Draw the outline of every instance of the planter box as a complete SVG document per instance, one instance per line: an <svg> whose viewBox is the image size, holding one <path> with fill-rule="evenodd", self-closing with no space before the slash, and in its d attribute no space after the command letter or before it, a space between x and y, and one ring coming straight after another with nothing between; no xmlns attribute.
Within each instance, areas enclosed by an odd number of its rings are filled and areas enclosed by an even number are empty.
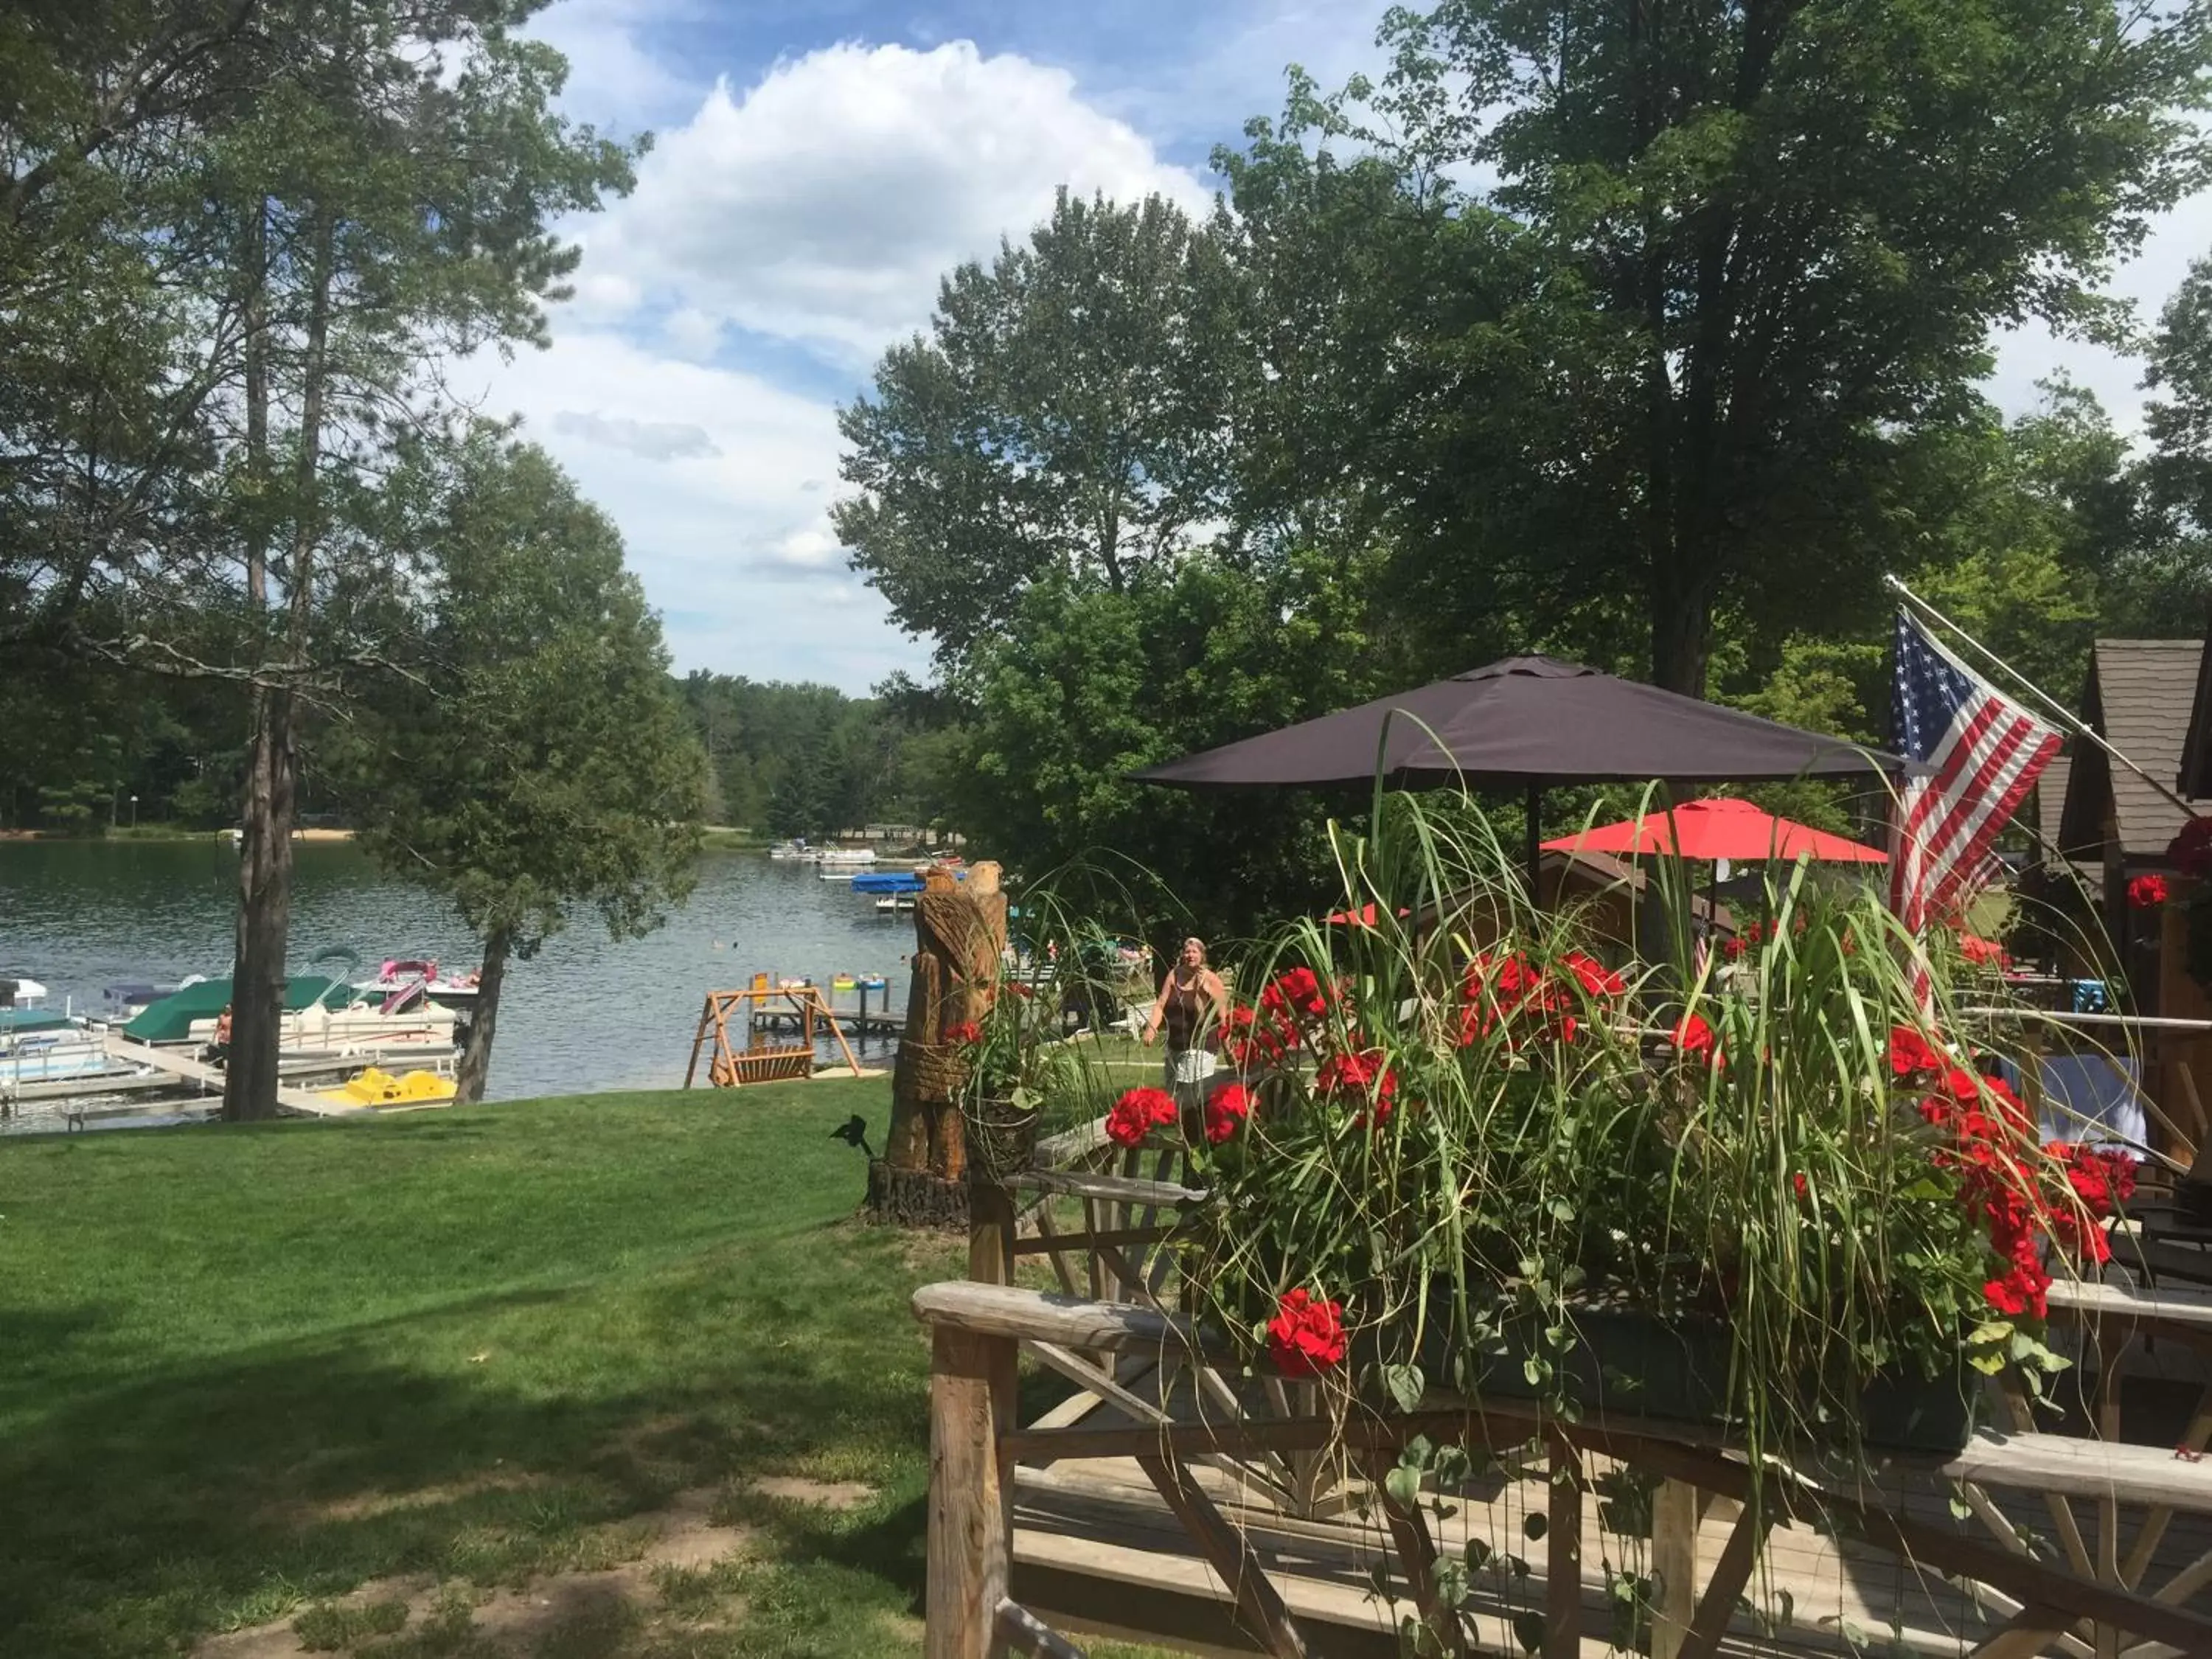
<svg viewBox="0 0 2212 1659"><path fill-rule="evenodd" d="M1590 1309L1576 1313L1568 1347L1551 1352L1534 1324L1511 1331L1486 1351L1477 1394L1529 1400L1546 1391L1528 1381L1524 1364L1532 1355L1546 1355L1559 1372L1553 1389L1593 1415L1609 1413L1720 1425L1725 1422L1730 1338L1725 1328L1704 1321L1666 1322L1639 1310ZM1949 1455L1963 1449L1972 1433L1984 1378L1961 1360L1956 1376L1932 1379L1903 1376L1875 1377L1860 1401L1862 1432L1867 1446ZM1431 1376L1449 1376L1441 1341L1437 1341L1434 1369L1424 1359Z"/></svg>

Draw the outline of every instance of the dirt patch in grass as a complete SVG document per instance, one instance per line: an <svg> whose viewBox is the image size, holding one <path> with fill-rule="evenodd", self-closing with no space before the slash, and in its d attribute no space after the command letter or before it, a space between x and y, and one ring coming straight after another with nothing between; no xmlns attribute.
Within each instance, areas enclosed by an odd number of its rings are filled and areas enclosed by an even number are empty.
<svg viewBox="0 0 2212 1659"><path fill-rule="evenodd" d="M864 1483L854 1481L823 1481L799 1476L772 1476L756 1479L750 1483L751 1489L767 1496L793 1502L815 1504L842 1511L855 1509L874 1498L876 1489Z"/></svg>
<svg viewBox="0 0 2212 1659"><path fill-rule="evenodd" d="M487 1493L542 1490L555 1483L538 1472L494 1470L465 1480L442 1483L407 1492L358 1493L328 1501L294 1505L296 1520L314 1522L365 1520L404 1510L443 1507Z"/></svg>
<svg viewBox="0 0 2212 1659"><path fill-rule="evenodd" d="M592 1647L589 1637L647 1628L666 1611L693 1623L709 1610L728 1616L735 1606L702 1607L702 1588L714 1589L713 1570L740 1555L748 1540L745 1528L715 1523L719 1493L701 1489L683 1492L665 1507L622 1522L624 1535L645 1539L641 1553L613 1567L544 1575L520 1587L481 1591L459 1582L416 1576L374 1581L348 1594L297 1610L286 1619L209 1638L194 1649L194 1659L303 1659L309 1654L342 1652L369 1659L411 1659L416 1655L542 1656ZM441 1501L416 1493L396 1495L395 1503ZM792 1482L795 1486L823 1486L841 1495L849 1484Z"/></svg>

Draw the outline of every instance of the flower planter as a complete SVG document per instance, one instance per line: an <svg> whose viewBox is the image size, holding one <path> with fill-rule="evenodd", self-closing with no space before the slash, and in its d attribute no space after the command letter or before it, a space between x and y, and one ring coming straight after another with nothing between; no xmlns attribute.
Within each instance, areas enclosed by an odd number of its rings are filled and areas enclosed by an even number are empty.
<svg viewBox="0 0 2212 1659"><path fill-rule="evenodd" d="M1700 1319L1670 1321L1634 1309L1583 1309L1574 1313L1568 1344L1562 1351L1548 1348L1536 1322L1516 1326L1486 1346L1474 1393L1507 1399L1563 1398L1588 1412L1720 1425L1725 1423L1731 1337L1723 1325ZM1860 1432L1867 1447L1951 1455L1963 1449L1973 1431L1983 1378L1962 1360L1953 1377L1877 1376L1859 1401ZM1424 1369L1438 1378L1450 1375L1441 1337L1423 1355ZM1547 1383L1531 1383L1525 1367L1537 1355L1548 1358L1558 1374Z"/></svg>
<svg viewBox="0 0 2212 1659"><path fill-rule="evenodd" d="M1030 1166L1038 1139L1038 1113L1034 1108L1016 1106L1010 1099L988 1098L963 1103L963 1112L970 1170L986 1180L1003 1183Z"/></svg>

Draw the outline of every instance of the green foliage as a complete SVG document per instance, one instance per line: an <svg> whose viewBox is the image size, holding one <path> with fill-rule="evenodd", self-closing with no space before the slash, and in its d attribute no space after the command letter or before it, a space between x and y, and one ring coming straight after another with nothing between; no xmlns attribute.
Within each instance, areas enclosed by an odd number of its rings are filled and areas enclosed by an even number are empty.
<svg viewBox="0 0 2212 1659"><path fill-rule="evenodd" d="M948 731L929 723L937 714L892 696L855 699L826 685L763 682L695 670L680 683L683 703L705 749L711 772L715 822L757 827L778 836L816 836L880 823L931 828L945 818Z"/></svg>
<svg viewBox="0 0 2212 1659"><path fill-rule="evenodd" d="M1477 617L1497 593L1496 566L1595 601L1610 589L1641 613L1651 676L1674 690L1702 690L1716 618L1737 607L1767 626L1817 606L1841 617L1880 599L1873 579L1899 551L1884 529L1884 501L1925 442L1941 442L1974 407L1990 327L2035 314L2061 327L2100 327L2109 308L2093 291L2110 258L2138 245L2148 219L2195 185L2201 166L2185 125L2206 59L2205 18L2193 7L2130 21L2116 7L2018 0L1830 0L1788 9L1727 8L1706 19L1589 2L1537 9L1493 0L1451 0L1425 15L1392 12L1382 32L1395 64L1379 88L1293 110L1293 133L1364 144L1393 160L1417 209L1466 175L1495 181L1466 194L1481 234L1486 307L1455 339L1436 342L1458 370L1409 451L1414 482L1405 546L1443 620Z"/></svg>
<svg viewBox="0 0 2212 1659"><path fill-rule="evenodd" d="M698 817L700 763L667 679L659 625L623 564L620 537L542 452L479 428L453 458L446 500L433 520L425 648L418 672L363 720L350 742L349 799L367 849L391 869L449 891L464 920L481 935L503 932L526 951L562 927L574 908L595 908L616 938L650 930L687 890Z"/></svg>
<svg viewBox="0 0 2212 1659"><path fill-rule="evenodd" d="M1301 905L1316 819L1306 804L1196 801L1132 789L1129 768L1517 651L1549 651L1864 740L1887 735L1887 570L1905 575L2058 697L2076 696L2094 634L2195 629L2211 562L2188 516L2212 454L2202 271L2168 313L2153 370L2170 404L2152 425L2169 458L2137 459L2087 392L2061 381L2009 424L1982 397L1992 331L2027 318L2122 342L2124 318L2095 292L2106 269L2203 175L2189 125L2209 47L2200 6L2125 16L2108 0L1832 0L1699 14L1574 0L1563 8L1453 0L1382 18L1388 73L1328 95L1293 69L1285 113L1215 155L1229 201L1201 228L1159 208L1064 202L1030 240L948 278L929 335L885 356L873 394L848 410L842 532L905 626L931 639L953 717L933 724L968 785L950 810L988 848L1034 873L1094 849L1131 853L1211 915ZM1834 790L1769 791L1793 815L1844 826ZM1279 664L1251 645L1279 626Z"/></svg>
<svg viewBox="0 0 2212 1659"><path fill-rule="evenodd" d="M1158 878L1150 921L1188 916L1205 932L1237 934L1288 912L1316 887L1323 847L1316 805L1276 796L1260 803L1210 793L1164 791L1127 781L1132 769L1327 711L1372 696L1361 591L1368 572L1316 555L1296 555L1274 569L1248 573L1217 558L1194 555L1172 566L1146 572L1120 592L1062 580L1038 583L1025 597L1012 628L980 653L973 677L979 688L960 821L984 847L1018 848L1032 871L1079 863L1093 852Z"/></svg>
<svg viewBox="0 0 2212 1659"><path fill-rule="evenodd" d="M698 842L702 760L670 682L659 623L623 564L620 536L542 452L480 426L442 467L426 532L429 558L419 661L331 744L364 848L389 870L447 893L465 922L486 943L486 979L464 1078L477 1088L507 952L528 957L579 909L595 911L616 939L650 932L689 891Z"/></svg>
<svg viewBox="0 0 2212 1659"><path fill-rule="evenodd" d="M1938 958L1933 1022L1917 1014L1897 926L1875 894L1828 896L1793 872L1768 884L1771 927L1727 975L1692 946L1686 872L1662 866L1662 925L1635 945L1599 935L1599 911L1531 909L1510 854L1458 802L1378 793L1371 836L1334 836L1341 905L1376 907L1371 927L1298 924L1273 936L1250 986L1294 963L1313 970L1315 988L1259 997L1253 1052L1237 1054L1261 1105L1227 1143L1191 1152L1220 1204L1202 1212L1183 1269L1220 1325L1260 1346L1280 1296L1298 1288L1342 1304L1349 1354L1324 1380L1340 1401L1417 1400L1424 1383L1528 1396L1567 1413L1640 1384L1680 1396L1628 1404L1659 1416L1725 1415L1758 1450L1792 1441L1858 1447L1870 1384L1887 1377L1959 1387L1960 1356L2041 1362L2037 1319L1996 1315L1984 1283L2009 1270L1965 1180L1971 1161L1915 1109L1933 1085L1900 1079L1892 1061L1892 1028L1935 1031L1990 1053L2013 1022L1967 1020L1958 1009L2003 997L1984 981L1951 997L1951 962ZM1996 1164L2071 1214L2071 1188L1994 1094L1963 1069L1954 1075L2018 1162ZM1668 1334L1620 1378L1598 1374L1587 1329L1625 1310L1649 1316ZM1710 1368L1667 1381L1703 1339Z"/></svg>
<svg viewBox="0 0 2212 1659"><path fill-rule="evenodd" d="M1122 592L1144 570L1196 544L1224 503L1230 453L1224 434L1237 354L1238 283L1216 234L1158 197L1127 208L1062 193L1049 220L1023 246L1006 246L990 267L964 264L945 280L929 337L892 348L877 368L874 393L842 411L843 478L858 490L832 510L839 534L906 629L934 640L940 665L957 670L975 647L1012 619L1029 586L1055 576Z"/></svg>

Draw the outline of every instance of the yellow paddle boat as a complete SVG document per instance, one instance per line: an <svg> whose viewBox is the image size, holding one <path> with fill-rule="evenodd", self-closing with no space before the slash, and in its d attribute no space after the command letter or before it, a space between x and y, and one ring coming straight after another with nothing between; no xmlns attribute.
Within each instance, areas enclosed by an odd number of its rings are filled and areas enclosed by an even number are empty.
<svg viewBox="0 0 2212 1659"><path fill-rule="evenodd" d="M320 1097L337 1104L370 1107L402 1105L411 1106L451 1103L457 1090L454 1080L419 1068L398 1077L371 1066L337 1090L321 1091Z"/></svg>

